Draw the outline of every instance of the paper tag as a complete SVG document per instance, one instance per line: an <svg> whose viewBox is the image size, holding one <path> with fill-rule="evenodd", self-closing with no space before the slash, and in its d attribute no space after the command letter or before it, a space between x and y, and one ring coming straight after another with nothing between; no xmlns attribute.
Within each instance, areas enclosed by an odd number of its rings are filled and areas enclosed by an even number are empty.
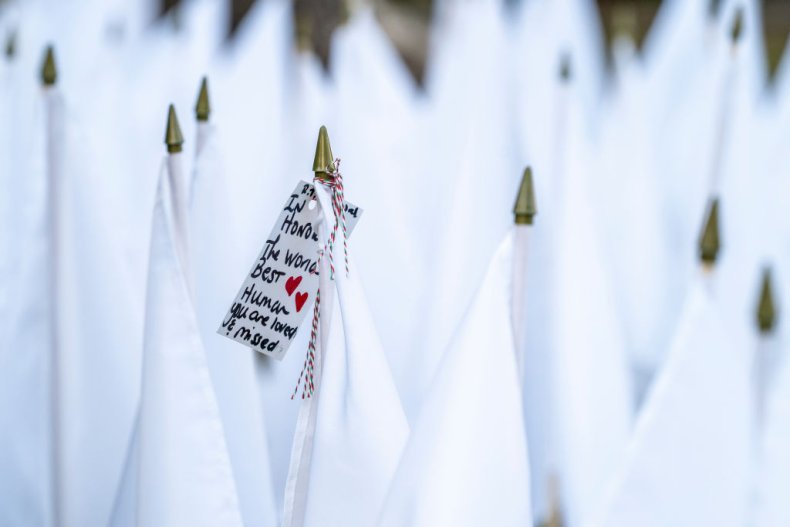
<svg viewBox="0 0 790 527"><path fill-rule="evenodd" d="M319 283L317 261L322 244L318 235L318 226L322 216L321 207L314 197L315 189L312 183L300 181L283 208L260 254L241 287L230 309L220 327L218 333L278 360L282 360L305 317L311 310ZM347 233L351 234L363 210L345 201ZM337 241L342 244L342 232L338 229ZM329 230L334 224L329 213L330 223Z"/></svg>

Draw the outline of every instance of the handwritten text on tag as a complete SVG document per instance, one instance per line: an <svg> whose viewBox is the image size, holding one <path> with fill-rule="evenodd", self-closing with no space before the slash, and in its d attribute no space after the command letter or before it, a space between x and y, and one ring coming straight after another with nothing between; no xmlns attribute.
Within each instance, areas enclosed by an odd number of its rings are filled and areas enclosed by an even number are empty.
<svg viewBox="0 0 790 527"><path fill-rule="evenodd" d="M314 198L315 190L313 184L300 181L283 208L259 256L245 280L221 326L218 333L279 360L283 358L314 300L318 287L318 263L319 251L322 247L318 234L318 227L321 216L320 206ZM347 228L350 235L363 211L346 201L345 206Z"/></svg>

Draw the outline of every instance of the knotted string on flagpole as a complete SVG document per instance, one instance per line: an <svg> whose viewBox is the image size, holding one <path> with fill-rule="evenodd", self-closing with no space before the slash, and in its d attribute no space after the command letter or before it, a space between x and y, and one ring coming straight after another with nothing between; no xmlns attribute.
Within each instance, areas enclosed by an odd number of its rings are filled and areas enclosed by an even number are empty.
<svg viewBox="0 0 790 527"><path fill-rule="evenodd" d="M330 272L330 278L334 279L335 270L334 265L333 250L337 235L338 229L342 230L344 250L346 277L349 273L347 238L347 230L344 203L344 190L342 176L339 170L340 160L338 157L333 164L332 171L327 174L331 177L326 179L318 178L314 178L314 183L319 183L329 188L332 193L331 200L335 218L335 222L329 236L324 248L319 258L328 252L329 256Z"/></svg>
<svg viewBox="0 0 790 527"><path fill-rule="evenodd" d="M333 164L332 171L327 174L331 177L325 179L314 177L314 184L321 184L329 188L332 193L331 200L335 221L324 248L320 251L313 274L318 274L319 265L324 255L329 252L330 279L334 279L335 272L333 252L338 230L342 230L346 276L349 275L347 232L345 213L342 175L339 170L340 159L336 158ZM320 286L315 299L311 329L311 334L304 364L299 376L291 400L295 397L302 383L302 399L312 397L314 390L314 377L315 355L317 344L320 313Z"/></svg>

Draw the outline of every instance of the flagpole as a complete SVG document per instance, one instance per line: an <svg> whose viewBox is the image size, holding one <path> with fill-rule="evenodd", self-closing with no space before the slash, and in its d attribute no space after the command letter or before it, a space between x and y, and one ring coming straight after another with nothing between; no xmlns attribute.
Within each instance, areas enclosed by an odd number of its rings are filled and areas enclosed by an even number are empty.
<svg viewBox="0 0 790 527"><path fill-rule="evenodd" d="M746 526L755 525L760 495L759 478L762 471L762 450L763 432L765 425L766 399L769 383L769 371L779 350L775 335L776 317L771 270L768 266L762 270L762 277L759 297L755 312L755 320L758 332L755 353L753 357L753 406L754 410L752 446L753 446L753 457L749 493L749 497Z"/></svg>
<svg viewBox="0 0 790 527"><path fill-rule="evenodd" d="M552 517L552 501L560 494L563 483L559 465L559 442L561 438L560 427L557 417L558 396L556 383L554 378L557 358L552 349L534 350L541 356L534 355L538 361L538 368L550 373L551 379L543 394L546 399L540 403L547 408L545 415L550 416L550 421L545 425L546 431L532 431L541 437L546 452L540 459L543 471L536 474L538 478L546 477L550 482L550 488L536 483L532 488L535 521L542 524ZM567 183L566 161L569 95L572 78L572 60L570 54L566 52L560 56L557 74L557 93L554 122L554 134L552 145L554 163L549 167L554 175L551 190L548 194L550 201L548 208L554 211L555 218L560 218L562 189ZM556 301L552 296L546 317L553 317L557 308ZM532 371L529 378L525 369L521 373L524 378L525 388L532 375L539 375L538 371ZM524 352L519 352L521 362L528 362ZM556 277L552 275L547 278L552 283L556 282ZM523 346L521 342L516 342L516 346ZM547 324L554 323L548 318ZM553 494L547 497L546 492ZM526 237L531 237L531 231ZM522 341L528 337L524 335Z"/></svg>
<svg viewBox="0 0 790 527"><path fill-rule="evenodd" d="M755 357L755 395L756 399L755 422L758 434L762 432L765 420L765 402L769 368L771 361L774 357L776 346L775 332L776 318L776 310L774 299L772 273L770 267L764 267L763 272L759 300L757 305L756 316L757 327L759 331L757 350Z"/></svg>
<svg viewBox="0 0 790 527"><path fill-rule="evenodd" d="M524 171L514 207L514 238L512 280L512 307L511 312L516 352L516 360L519 372L519 381L523 382L525 336L526 288L527 261L529 246L530 233L534 218L537 212L531 166L527 166Z"/></svg>
<svg viewBox="0 0 790 527"><path fill-rule="evenodd" d="M567 142L567 123L569 91L569 87L572 80L572 60L570 55L566 53L562 55L560 62L558 94L555 121L555 127L554 131L555 135L553 142L553 158L557 164L552 167L557 181L553 193L555 205L557 201L556 196L560 196L562 187L566 183L565 168L565 146Z"/></svg>
<svg viewBox="0 0 790 527"><path fill-rule="evenodd" d="M57 166L58 152L59 104L59 95L56 84L58 77L53 45L49 45L46 49L41 72L46 128L46 165L47 205L49 240L50 287L54 297L50 303L50 370L51 384L50 388L51 436L51 490L53 525L63 525L64 502L60 492L63 473L64 447L63 421L61 413L65 406L62 400L62 359L60 355L58 317L58 304L62 298L59 292L60 281L58 276L59 238L58 234L59 216L58 197L61 183Z"/></svg>
<svg viewBox="0 0 790 527"><path fill-rule="evenodd" d="M723 80L722 90L723 94L718 117L718 125L715 133L712 164L710 178L710 191L714 192L718 191L721 181L721 167L723 159L725 142L730 123L730 109L732 94L732 86L737 73L736 64L743 24L742 8L739 7L734 16L730 32L730 50L726 73Z"/></svg>
<svg viewBox="0 0 790 527"><path fill-rule="evenodd" d="M15 58L16 54L17 42L17 34L16 30L11 30L8 34L5 41L4 52L5 57L8 62Z"/></svg>
<svg viewBox="0 0 790 527"><path fill-rule="evenodd" d="M169 182L172 193L170 197L173 208L174 222L174 227L176 231L176 244L179 255L189 286L190 293L194 301L195 297L194 288L194 278L190 264L189 249L189 239L188 188L187 179L183 167L183 138L175 110L171 103L168 110L165 139L168 154L166 160Z"/></svg>
<svg viewBox="0 0 790 527"><path fill-rule="evenodd" d="M283 527L301 527L304 523L313 441L315 430L318 404L321 388L322 364L323 352L327 344L334 300L334 293L330 278L329 255L324 253L319 262L319 293L316 297L316 302L321 302L318 306L318 324L313 362L313 374L315 387L311 396L305 397L303 391L303 399L298 413L293 442L289 469L285 487L283 511ZM319 132L313 166L315 180L327 180L332 177L328 171L334 160L326 128L322 126ZM329 227L324 220L319 222L319 241L328 239ZM315 185L316 198L319 199L320 185Z"/></svg>

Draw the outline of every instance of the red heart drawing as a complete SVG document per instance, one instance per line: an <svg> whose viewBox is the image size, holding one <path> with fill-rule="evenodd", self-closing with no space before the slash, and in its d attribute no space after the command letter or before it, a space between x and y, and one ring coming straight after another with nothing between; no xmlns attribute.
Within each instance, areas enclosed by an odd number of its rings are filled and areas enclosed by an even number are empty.
<svg viewBox="0 0 790 527"><path fill-rule="evenodd" d="M302 275L297 277L290 277L286 280L285 285L285 289L288 295L291 296L302 280Z"/></svg>
<svg viewBox="0 0 790 527"><path fill-rule="evenodd" d="M301 293L297 292L295 296L295 299L296 311L299 312L308 298L308 293Z"/></svg>

